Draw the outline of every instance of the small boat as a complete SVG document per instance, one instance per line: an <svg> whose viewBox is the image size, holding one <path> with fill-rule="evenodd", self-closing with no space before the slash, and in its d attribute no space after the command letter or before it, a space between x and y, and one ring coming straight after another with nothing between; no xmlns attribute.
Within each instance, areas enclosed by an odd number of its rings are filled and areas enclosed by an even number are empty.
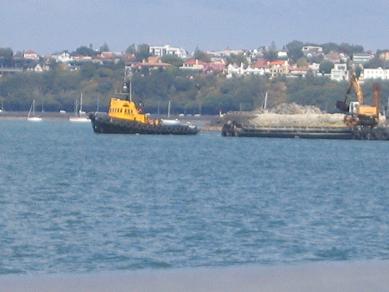
<svg viewBox="0 0 389 292"><path fill-rule="evenodd" d="M37 122L42 121L42 118L38 116L35 115L35 101L34 99L31 105L30 109L28 113L27 119L28 121Z"/></svg>
<svg viewBox="0 0 389 292"><path fill-rule="evenodd" d="M69 119L70 122L77 122L79 123L90 122L89 118L88 117L84 111L82 110L82 106L83 96L81 91L80 100L80 107L78 111L78 109L77 100L75 103L75 114L74 116L70 116Z"/></svg>
<svg viewBox="0 0 389 292"><path fill-rule="evenodd" d="M144 114L139 106L133 101L131 91L131 80L126 82L125 82L123 87L125 94L124 98L120 97L111 97L109 102L108 113L94 112L96 113L89 113L89 117L91 121L93 129L95 133L124 134L156 134L165 135L169 134L176 135L193 135L198 133L199 131L198 127L188 122L183 122L178 120L164 119L151 119L148 114Z"/></svg>
<svg viewBox="0 0 389 292"><path fill-rule="evenodd" d="M194 125L188 122L185 123L179 120L157 119L150 119L147 114L143 114L134 102L130 100L111 97L110 100L109 109L108 113L101 113L97 112L89 114L93 129L95 133L122 134L158 134L162 135L166 134L179 135L193 135L198 133L199 129Z"/></svg>

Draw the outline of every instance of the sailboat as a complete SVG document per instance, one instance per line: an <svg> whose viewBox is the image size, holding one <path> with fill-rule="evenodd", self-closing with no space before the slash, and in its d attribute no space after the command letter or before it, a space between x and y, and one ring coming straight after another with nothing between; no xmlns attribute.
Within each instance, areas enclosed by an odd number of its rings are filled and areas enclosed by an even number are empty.
<svg viewBox="0 0 389 292"><path fill-rule="evenodd" d="M75 114L74 116L70 116L69 119L70 122L90 122L90 121L86 114L82 109L82 106L83 96L81 91L80 100L80 108L78 111L77 101L75 104Z"/></svg>
<svg viewBox="0 0 389 292"><path fill-rule="evenodd" d="M34 122L38 121L42 121L42 118L35 115L35 100L33 100L33 101L30 108L27 118L28 121L32 121Z"/></svg>

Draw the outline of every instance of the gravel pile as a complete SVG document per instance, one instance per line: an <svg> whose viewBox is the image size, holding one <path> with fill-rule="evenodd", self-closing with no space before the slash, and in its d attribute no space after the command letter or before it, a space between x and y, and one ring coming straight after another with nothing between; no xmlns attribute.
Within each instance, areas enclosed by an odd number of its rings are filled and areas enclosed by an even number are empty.
<svg viewBox="0 0 389 292"><path fill-rule="evenodd" d="M223 119L224 123L229 120L237 122L243 126L256 127L303 127L322 128L331 127L329 128L345 127L344 118L344 114L331 114L321 111L318 107L312 106L304 106L293 103L284 103L268 110L259 109L254 112L231 112L225 115Z"/></svg>
<svg viewBox="0 0 389 292"><path fill-rule="evenodd" d="M279 114L323 114L323 113L318 107L312 106L305 106L299 105L295 103L283 103L269 110L269 112Z"/></svg>
<svg viewBox="0 0 389 292"><path fill-rule="evenodd" d="M332 114L324 113L320 114L316 113L294 114L285 114L271 113L267 113L259 114L254 118L249 120L248 123L250 126L259 127L318 127L344 127L345 125L343 121L344 119L344 114Z"/></svg>

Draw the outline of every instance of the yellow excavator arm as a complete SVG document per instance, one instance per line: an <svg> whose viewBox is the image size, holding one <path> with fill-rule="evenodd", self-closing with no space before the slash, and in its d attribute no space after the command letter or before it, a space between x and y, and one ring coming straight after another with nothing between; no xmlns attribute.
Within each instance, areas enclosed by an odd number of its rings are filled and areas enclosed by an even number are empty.
<svg viewBox="0 0 389 292"><path fill-rule="evenodd" d="M352 72L352 74L350 78L350 84L347 94L350 94L352 88L360 105L363 105L364 103L364 98L363 91L358 81L358 79L356 76L355 72Z"/></svg>
<svg viewBox="0 0 389 292"><path fill-rule="evenodd" d="M346 94L345 101L337 101L337 107L341 110L345 112L349 112L350 115L345 118L348 124L353 125L370 126L374 126L378 124L379 117L380 101L380 88L378 84L373 85L373 105L364 105L364 96L363 91L360 85L356 76L355 72L352 72L350 78L350 83ZM350 103L348 100L351 91L354 91L356 98L357 102Z"/></svg>

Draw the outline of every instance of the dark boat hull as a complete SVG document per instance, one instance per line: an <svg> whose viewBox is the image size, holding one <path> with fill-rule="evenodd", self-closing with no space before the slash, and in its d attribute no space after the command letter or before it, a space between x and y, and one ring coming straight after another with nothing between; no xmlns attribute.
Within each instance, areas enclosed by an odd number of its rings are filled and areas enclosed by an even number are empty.
<svg viewBox="0 0 389 292"><path fill-rule="evenodd" d="M280 138L294 138L317 139L336 139L349 140L353 139L362 140L389 140L389 128L380 127L372 128L363 128L359 127L351 128L346 127L342 128L259 128L239 125L241 124L231 122L225 124L222 129L222 136L245 137L257 137Z"/></svg>
<svg viewBox="0 0 389 292"><path fill-rule="evenodd" d="M167 125L161 124L157 125L151 124L146 124L134 121L128 121L110 118L107 114L103 113L90 113L89 115L92 125L92 127L95 133L118 134L146 134L169 135L193 135L198 134L199 130L196 126L187 124Z"/></svg>

